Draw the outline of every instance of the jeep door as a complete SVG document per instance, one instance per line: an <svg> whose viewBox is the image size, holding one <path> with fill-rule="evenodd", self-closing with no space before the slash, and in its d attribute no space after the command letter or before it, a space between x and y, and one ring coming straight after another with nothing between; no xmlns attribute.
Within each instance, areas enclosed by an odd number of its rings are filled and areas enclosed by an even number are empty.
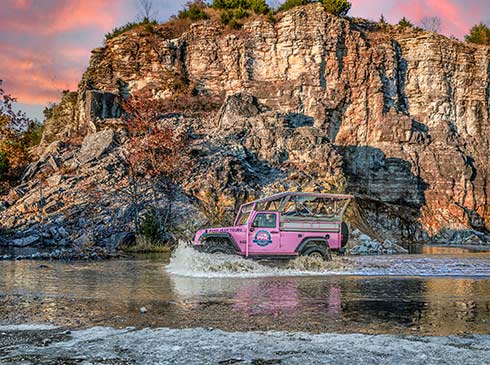
<svg viewBox="0 0 490 365"><path fill-rule="evenodd" d="M262 253L273 254L280 253L280 235L278 213L276 212L257 212L250 221L249 226L248 235L249 253L253 254Z"/></svg>

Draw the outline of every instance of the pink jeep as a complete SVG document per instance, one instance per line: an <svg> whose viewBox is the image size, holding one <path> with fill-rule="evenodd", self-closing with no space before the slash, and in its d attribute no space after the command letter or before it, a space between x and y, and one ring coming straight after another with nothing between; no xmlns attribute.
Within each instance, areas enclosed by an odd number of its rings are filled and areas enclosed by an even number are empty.
<svg viewBox="0 0 490 365"><path fill-rule="evenodd" d="M354 197L350 195L287 192L277 194L242 205L232 227L212 228L200 230L195 234L194 241L195 248L204 252L214 253L238 254L246 257L263 258L290 258L300 255L314 256L326 259L331 259L330 250L341 250L347 242L348 238L347 225L342 220L344 212L350 200Z"/></svg>

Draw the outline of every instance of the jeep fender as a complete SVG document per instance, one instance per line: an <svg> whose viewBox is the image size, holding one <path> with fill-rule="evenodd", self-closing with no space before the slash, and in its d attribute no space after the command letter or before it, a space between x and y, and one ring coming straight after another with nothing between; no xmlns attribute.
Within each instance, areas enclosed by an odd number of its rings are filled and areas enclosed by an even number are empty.
<svg viewBox="0 0 490 365"><path fill-rule="evenodd" d="M315 242L321 242L325 244L328 249L329 247L328 242L328 238L326 237L305 237L294 251L299 253L302 252L305 247L310 243Z"/></svg>
<svg viewBox="0 0 490 365"><path fill-rule="evenodd" d="M238 252L241 250L233 238L229 233L225 232L211 232L209 233L203 233L199 238L199 240L203 242L212 238L218 238L225 239L232 245L234 249Z"/></svg>

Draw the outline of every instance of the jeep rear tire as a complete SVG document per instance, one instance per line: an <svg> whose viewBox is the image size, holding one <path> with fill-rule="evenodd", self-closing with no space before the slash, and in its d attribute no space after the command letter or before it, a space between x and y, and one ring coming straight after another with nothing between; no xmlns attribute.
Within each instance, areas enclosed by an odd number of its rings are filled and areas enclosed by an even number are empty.
<svg viewBox="0 0 490 365"><path fill-rule="evenodd" d="M235 254L236 252L234 248L229 241L229 240L222 238L210 238L204 242L203 252L209 253L212 254Z"/></svg>
<svg viewBox="0 0 490 365"><path fill-rule="evenodd" d="M313 257L320 258L326 261L328 261L332 260L330 249L326 247L325 248L323 243L317 243L319 244L310 245L305 248L301 254L303 256Z"/></svg>

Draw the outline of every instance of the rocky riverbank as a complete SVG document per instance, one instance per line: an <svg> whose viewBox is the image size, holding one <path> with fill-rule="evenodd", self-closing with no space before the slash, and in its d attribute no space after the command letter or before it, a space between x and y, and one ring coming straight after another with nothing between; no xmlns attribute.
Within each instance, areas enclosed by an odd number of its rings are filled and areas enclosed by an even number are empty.
<svg viewBox="0 0 490 365"><path fill-rule="evenodd" d="M382 362L386 364L433 364L450 363L483 364L490 356L490 336L434 337L346 334L319 334L279 332L226 332L209 328L175 329L164 328L148 329L95 327L73 331L41 325L23 326L0 326L0 361L4 364L58 364L62 363L115 364L248 364L256 365L275 364L350 364L354 363L373 364Z"/></svg>

